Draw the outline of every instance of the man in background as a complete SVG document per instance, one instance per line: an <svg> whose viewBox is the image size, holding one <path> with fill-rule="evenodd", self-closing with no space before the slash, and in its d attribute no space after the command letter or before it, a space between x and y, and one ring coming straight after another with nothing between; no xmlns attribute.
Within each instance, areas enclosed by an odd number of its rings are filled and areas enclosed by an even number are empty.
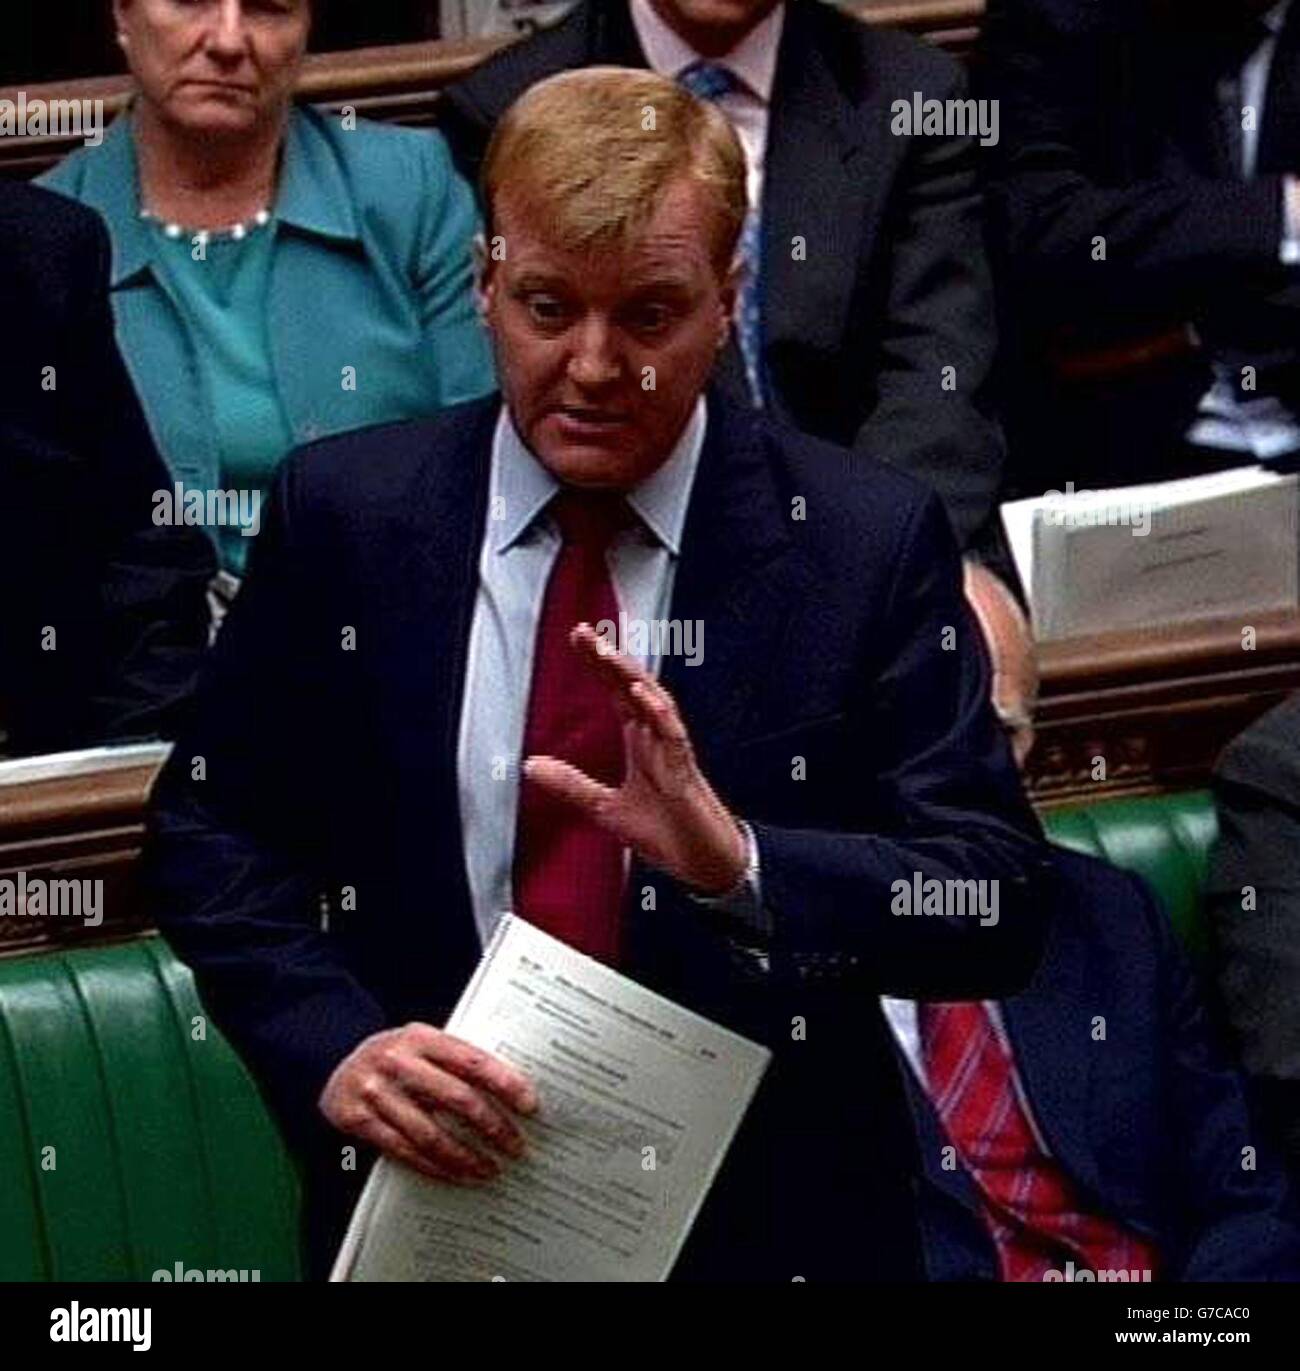
<svg viewBox="0 0 1300 1371"><path fill-rule="evenodd" d="M950 57L907 35L872 27L818 0L583 0L559 24L498 54L448 90L439 123L464 174L476 180L487 139L504 110L533 83L559 71L593 65L647 66L715 102L735 128L745 152L750 207L741 247L746 265L733 341L723 354L719 377L727 391L814 435L868 453L916 476L939 492L963 547L986 531L999 491L1003 458L1001 431L991 415L989 381L996 340L972 135L897 132L896 101L913 110L915 97L957 101L966 94L964 72Z"/></svg>
<svg viewBox="0 0 1300 1371"><path fill-rule="evenodd" d="M1076 1281L1295 1280L1300 1274L1300 1236L1293 1200L1277 1159L1250 1124L1242 1083L1211 1028L1192 972L1162 908L1140 879L1092 858L1058 849L1059 894L1048 909L1044 957L1025 990L999 1001L942 1003L883 997L882 1008L904 1066L919 1146L918 1216L926 1275L933 1280ZM1022 766L1032 747L1037 674L1029 625L1005 586L981 567L967 567L966 594L984 633L993 667L993 701Z"/></svg>
<svg viewBox="0 0 1300 1371"><path fill-rule="evenodd" d="M198 529L154 524L155 495L171 488L115 342L107 292L109 244L99 218L57 196L17 183L0 190L0 444L0 509L5 510L6 532L0 543L0 714L10 753L34 753L175 734L209 631L206 588L214 569L207 540Z"/></svg>
<svg viewBox="0 0 1300 1371"><path fill-rule="evenodd" d="M1012 440L1011 488L1025 494L1163 479L1259 462L1292 465L1300 458L1300 46L1300 4L1293 0L989 0L983 39L982 93L1000 103L1002 139L990 152L994 241L1010 350L1006 404Z"/></svg>
<svg viewBox="0 0 1300 1371"><path fill-rule="evenodd" d="M1210 899L1219 991L1265 1125L1283 1147L1293 1175L1300 1178L1300 694L1295 694L1250 726L1228 746L1215 769L1214 782L1221 831L1211 870Z"/></svg>

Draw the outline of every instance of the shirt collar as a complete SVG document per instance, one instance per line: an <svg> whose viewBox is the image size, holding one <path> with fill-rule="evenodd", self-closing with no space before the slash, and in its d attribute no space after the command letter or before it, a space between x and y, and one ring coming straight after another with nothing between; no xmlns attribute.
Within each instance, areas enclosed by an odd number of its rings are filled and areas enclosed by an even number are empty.
<svg viewBox="0 0 1300 1371"><path fill-rule="evenodd" d="M275 218L304 232L344 241L359 239L350 191L318 115L294 106L289 117L275 205ZM113 256L110 287L115 289L150 267L155 245L149 227L139 218L140 200L138 162L130 112L126 112L113 122L101 146L88 152L85 177L79 198L100 213L111 230Z"/></svg>
<svg viewBox="0 0 1300 1371"><path fill-rule="evenodd" d="M1278 0L1280 1L1262 16L1262 22L1275 36L1279 36L1285 27L1286 19L1292 4L1294 0Z"/></svg>
<svg viewBox="0 0 1300 1371"><path fill-rule="evenodd" d="M506 406L502 405L494 434L489 499L489 536L494 553L508 551L534 524L560 485L525 445ZM628 494L628 502L653 536L673 555L678 556L691 493L707 427L706 402L701 395L667 461Z"/></svg>
<svg viewBox="0 0 1300 1371"><path fill-rule="evenodd" d="M353 194L343 173L323 115L313 110L296 106L290 111L275 205L275 216L281 222L308 233L345 241L360 241L353 205Z"/></svg>
<svg viewBox="0 0 1300 1371"><path fill-rule="evenodd" d="M770 102L786 6L784 2L779 4L717 63L725 67L765 104ZM650 67L660 74L676 79L689 67L704 59L664 22L649 0L631 0L630 6L633 23Z"/></svg>

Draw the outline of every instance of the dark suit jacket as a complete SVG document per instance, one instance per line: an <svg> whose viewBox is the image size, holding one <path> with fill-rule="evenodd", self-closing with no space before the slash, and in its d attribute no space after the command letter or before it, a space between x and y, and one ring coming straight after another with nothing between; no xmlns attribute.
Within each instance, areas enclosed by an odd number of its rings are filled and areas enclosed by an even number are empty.
<svg viewBox="0 0 1300 1371"><path fill-rule="evenodd" d="M1294 695L1243 732L1222 755L1214 777L1220 823L1220 836L1211 869L1210 896L1220 993L1265 1122L1283 1144L1294 1175L1300 1176L1300 695ZM1253 894L1254 908L1245 908L1247 886Z"/></svg>
<svg viewBox="0 0 1300 1371"><path fill-rule="evenodd" d="M995 348L994 316L971 141L963 138L893 136L891 103L919 92L945 100L965 94L963 72L950 58L904 34L872 28L817 0L789 0L775 76L763 196L764 355L774 414L808 433L865 451L924 480L940 493L963 546L983 528L994 508L1004 459L1000 429L990 415L989 380ZM586 0L555 27L502 52L448 90L439 123L463 172L474 179L495 121L527 87L560 71L599 63L646 67L625 0ZM734 342L723 358L720 379L733 395L745 397L743 368ZM940 386L946 366L956 367L956 390ZM795 236L806 243L806 261L791 256Z"/></svg>
<svg viewBox="0 0 1300 1371"><path fill-rule="evenodd" d="M1051 914L1043 960L1026 990L1002 1002L1003 1017L1031 1108L1050 1149L1095 1211L1120 1220L1155 1244L1162 1260L1153 1280L1300 1279L1300 1229L1282 1166L1251 1125L1243 1084L1211 1025L1191 969L1156 899L1139 879L1093 859L1062 851L1058 858L1062 894ZM997 1258L979 1215L975 1186L966 1173L943 1170L939 1151L945 1144L932 1107L908 1070L909 1093L918 1125L925 1176L920 1207L927 1267L932 1279L997 1279ZM1256 1170L1242 1169L1245 1147L1258 1148ZM1104 1020L1104 1040L1094 1036L1096 1020Z"/></svg>
<svg viewBox="0 0 1300 1371"><path fill-rule="evenodd" d="M704 621L709 649L697 667L672 658L665 670L707 776L757 834L765 901L776 911L769 974L758 978L714 919L664 875L636 864L628 886L629 972L654 988L774 1047L773 1063L679 1269L723 1279L906 1274L912 1257L907 1122L896 1068L872 1006L879 989L929 996L1008 993L1025 983L1037 958L1045 853L987 702L988 674L977 629L964 610L957 553L938 500L906 476L767 422L716 396L688 514L670 617ZM246 1058L297 1146L331 1164L337 1196L339 1136L325 1132L315 1102L334 1066L370 1033L414 1019L443 1023L478 958L458 817L456 742L497 403L455 407L426 422L359 431L302 450L284 467L248 580L209 661L194 726L159 783L149 866L161 926L196 974L210 1009ZM1000 922L892 916L890 882L914 872L1001 880ZM322 934L317 893L355 889L355 910L334 909ZM792 1016L806 1016L806 1038L792 1041ZM807 520L790 517L795 495L806 498ZM645 885L656 889L655 911L641 912ZM206 779L191 780L195 756L206 759ZM342 650L344 628L355 629L356 651Z"/></svg>
<svg viewBox="0 0 1300 1371"><path fill-rule="evenodd" d="M215 565L207 539L199 530L153 526L153 494L171 487L117 350L107 297L108 237L97 216L57 195L9 183L0 192L0 504L5 520L0 555L0 710L14 751L34 752L172 732L207 640L206 584ZM46 629L54 629L54 650L47 650Z"/></svg>
<svg viewBox="0 0 1300 1371"><path fill-rule="evenodd" d="M1294 84L1300 79L1300 8L1295 8L1275 59L1261 136L1259 175L1249 183L1240 178L1240 152L1214 90L1227 45L1199 35L1177 15L1162 18L1152 0L988 0L979 92L1000 102L1000 142L991 150L993 243L1016 385L1006 393L1015 433L1011 485L1037 492L1071 478L1078 487L1174 475L1184 433L1210 380L1208 350L1188 344L1165 359L1059 397L1042 371L1046 338L1065 330L1090 348L1116 347L1193 324L1208 345L1258 367L1260 387L1300 403L1300 351L1296 348L1300 276L1280 263L1283 224L1281 171L1300 167ZM1105 239L1105 262L1094 261L1094 240Z"/></svg>

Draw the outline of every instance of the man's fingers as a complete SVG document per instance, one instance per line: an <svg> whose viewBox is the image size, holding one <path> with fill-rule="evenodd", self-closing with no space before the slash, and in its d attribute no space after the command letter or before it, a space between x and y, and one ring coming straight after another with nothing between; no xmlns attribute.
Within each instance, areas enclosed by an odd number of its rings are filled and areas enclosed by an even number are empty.
<svg viewBox="0 0 1300 1371"><path fill-rule="evenodd" d="M666 742L679 746L689 744L689 736L672 696L658 683L652 680L635 682L630 688L630 694L645 722Z"/></svg>
<svg viewBox="0 0 1300 1371"><path fill-rule="evenodd" d="M526 1146L524 1136L506 1112L496 1106L489 1095L461 1077L418 1056L412 1056L410 1073L402 1080L408 1091L419 1102L443 1109L460 1117L485 1139L512 1156L521 1156Z"/></svg>
<svg viewBox="0 0 1300 1371"><path fill-rule="evenodd" d="M631 763L659 794L670 799L678 799L684 788L682 771L678 762L679 752L666 743L650 724L637 721L625 728L625 743Z"/></svg>
<svg viewBox="0 0 1300 1371"><path fill-rule="evenodd" d="M410 1025L412 1031L409 1043L420 1055L463 1080L488 1092L519 1113L531 1114L539 1107L535 1086L524 1073L492 1053L471 1044L462 1039L426 1024Z"/></svg>
<svg viewBox="0 0 1300 1371"><path fill-rule="evenodd" d="M577 625L570 636L571 644L617 693L621 716L625 719L630 715L653 726L657 734L667 741L677 744L687 743L689 738L672 694L632 657L610 649L587 623Z"/></svg>
<svg viewBox="0 0 1300 1371"><path fill-rule="evenodd" d="M456 1175L486 1180L500 1173L500 1164L494 1159L480 1154L465 1143L452 1136L448 1129L431 1118L428 1112L397 1090L383 1090L368 1097L368 1102L378 1118L401 1134L410 1147L431 1163Z"/></svg>
<svg viewBox="0 0 1300 1371"><path fill-rule="evenodd" d="M359 1136L385 1154L401 1163L410 1167L430 1179L453 1184L473 1183L474 1178L462 1176L437 1165L413 1147L401 1132L378 1117L371 1117L361 1130Z"/></svg>
<svg viewBox="0 0 1300 1371"><path fill-rule="evenodd" d="M590 666L607 679L611 685L625 691L639 680L653 680L634 658L610 648L595 632L589 623L580 623L570 633L570 644Z"/></svg>
<svg viewBox="0 0 1300 1371"><path fill-rule="evenodd" d="M555 796L583 810L596 822L604 822L617 793L615 789L596 781L569 763L549 756L531 756L524 761L524 775L528 780L541 786Z"/></svg>

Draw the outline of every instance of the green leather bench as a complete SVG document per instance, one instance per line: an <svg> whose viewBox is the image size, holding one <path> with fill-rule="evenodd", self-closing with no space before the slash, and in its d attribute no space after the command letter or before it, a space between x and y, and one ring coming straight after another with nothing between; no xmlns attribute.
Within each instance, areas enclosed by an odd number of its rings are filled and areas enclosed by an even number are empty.
<svg viewBox="0 0 1300 1371"><path fill-rule="evenodd" d="M298 1279L296 1176L274 1127L240 1059L203 1015L190 974L158 936L142 936L123 943L0 959L0 1280L150 1280L157 1270L211 1272L264 1281Z"/></svg>
<svg viewBox="0 0 1300 1371"><path fill-rule="evenodd" d="M289 1280L300 1278L296 1228L297 1176L247 1072L224 1038L203 1017L191 976L159 937L145 936L113 945L0 959L0 1238L0 1280L150 1280L155 1271L221 1272L236 1279ZM1191 792L1153 799L1111 801L1055 811L1044 820L1053 840L1137 871L1151 882L1194 955L1204 952L1205 939L1198 901L1216 821L1208 792Z"/></svg>
<svg viewBox="0 0 1300 1371"><path fill-rule="evenodd" d="M1210 851L1217 835L1217 817L1210 791L1198 790L1146 798L1111 800L1051 810L1042 817L1049 838L1065 847L1100 858L1143 877L1157 894L1191 957L1200 964L1208 952L1208 935L1202 905Z"/></svg>

